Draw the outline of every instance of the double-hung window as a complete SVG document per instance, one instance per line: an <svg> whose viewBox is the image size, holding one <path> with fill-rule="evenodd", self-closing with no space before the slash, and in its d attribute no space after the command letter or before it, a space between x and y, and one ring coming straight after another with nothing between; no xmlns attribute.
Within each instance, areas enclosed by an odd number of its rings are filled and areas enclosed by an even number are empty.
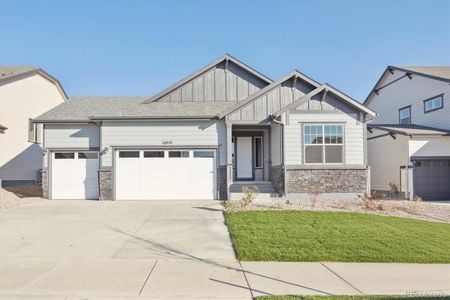
<svg viewBox="0 0 450 300"><path fill-rule="evenodd" d="M343 139L343 124L306 124L304 127L304 161L308 164L336 164L343 163L344 144Z"/></svg>
<svg viewBox="0 0 450 300"><path fill-rule="evenodd" d="M443 108L443 94L437 96L424 100L424 112L426 113L437 110Z"/></svg>
<svg viewBox="0 0 450 300"><path fill-rule="evenodd" d="M399 109L399 124L403 124L407 125L411 124L411 106L409 106Z"/></svg>

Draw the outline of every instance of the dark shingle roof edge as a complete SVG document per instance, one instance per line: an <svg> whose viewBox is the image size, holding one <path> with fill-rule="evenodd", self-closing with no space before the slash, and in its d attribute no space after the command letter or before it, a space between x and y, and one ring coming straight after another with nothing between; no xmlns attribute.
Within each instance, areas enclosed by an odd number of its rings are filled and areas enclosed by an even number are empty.
<svg viewBox="0 0 450 300"><path fill-rule="evenodd" d="M435 135L446 136L450 135L450 130L448 130L437 128L413 124L406 125L406 124L370 124L366 125L371 129L376 129L392 133L395 133L409 136L414 135Z"/></svg>

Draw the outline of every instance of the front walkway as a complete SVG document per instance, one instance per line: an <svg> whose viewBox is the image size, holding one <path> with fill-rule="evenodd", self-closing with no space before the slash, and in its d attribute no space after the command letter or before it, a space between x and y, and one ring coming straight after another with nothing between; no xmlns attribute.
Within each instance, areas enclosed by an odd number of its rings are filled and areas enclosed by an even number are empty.
<svg viewBox="0 0 450 300"><path fill-rule="evenodd" d="M0 299L210 299L249 299L253 296L275 294L404 294L410 292L434 293L438 295L450 292L450 265L315 263L237 262L234 255L219 203L212 201L119 202L69 201L45 201L0 212Z"/></svg>

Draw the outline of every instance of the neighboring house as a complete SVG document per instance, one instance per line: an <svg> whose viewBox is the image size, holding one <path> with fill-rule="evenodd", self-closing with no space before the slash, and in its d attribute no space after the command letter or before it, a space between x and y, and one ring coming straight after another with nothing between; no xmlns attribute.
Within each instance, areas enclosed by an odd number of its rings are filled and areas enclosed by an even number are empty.
<svg viewBox="0 0 450 300"><path fill-rule="evenodd" d="M369 150L369 162L371 169L371 183L373 191L389 192L397 189L402 197L413 199L418 196L425 200L450 200L450 71L450 67L402 67L388 66L364 103L368 107L376 111L379 115L375 122L369 126L368 144Z"/></svg>
<svg viewBox="0 0 450 300"><path fill-rule="evenodd" d="M90 97L74 98L33 120L37 124L44 124L44 147L45 159L43 183L45 195L51 199L94 199L111 200L146 199L230 199L239 197L243 186L255 184L266 197L282 195L296 199L308 197L308 193L317 190L324 197L353 198L368 191L368 170L366 158L366 122L374 117L375 113L328 84L320 84L295 70L275 82L230 56L226 55L152 97Z"/></svg>
<svg viewBox="0 0 450 300"><path fill-rule="evenodd" d="M34 143L39 136L29 136L30 118L34 118L65 101L67 97L59 82L43 70L35 67L23 66L0 66L0 121L6 126L0 126L0 166L0 179L2 186L13 185L34 184L39 181L42 167L42 149L41 145ZM40 130L33 131L38 134Z"/></svg>

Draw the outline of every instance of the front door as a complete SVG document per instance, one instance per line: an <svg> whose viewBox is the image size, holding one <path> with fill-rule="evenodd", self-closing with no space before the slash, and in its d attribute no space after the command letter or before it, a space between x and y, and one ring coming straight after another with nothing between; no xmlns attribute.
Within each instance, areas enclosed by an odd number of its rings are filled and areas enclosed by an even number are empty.
<svg viewBox="0 0 450 300"><path fill-rule="evenodd" d="M236 147L236 174L237 179L253 179L253 161L252 152L253 154L252 147L252 137L242 137L238 136L236 139L237 146Z"/></svg>

